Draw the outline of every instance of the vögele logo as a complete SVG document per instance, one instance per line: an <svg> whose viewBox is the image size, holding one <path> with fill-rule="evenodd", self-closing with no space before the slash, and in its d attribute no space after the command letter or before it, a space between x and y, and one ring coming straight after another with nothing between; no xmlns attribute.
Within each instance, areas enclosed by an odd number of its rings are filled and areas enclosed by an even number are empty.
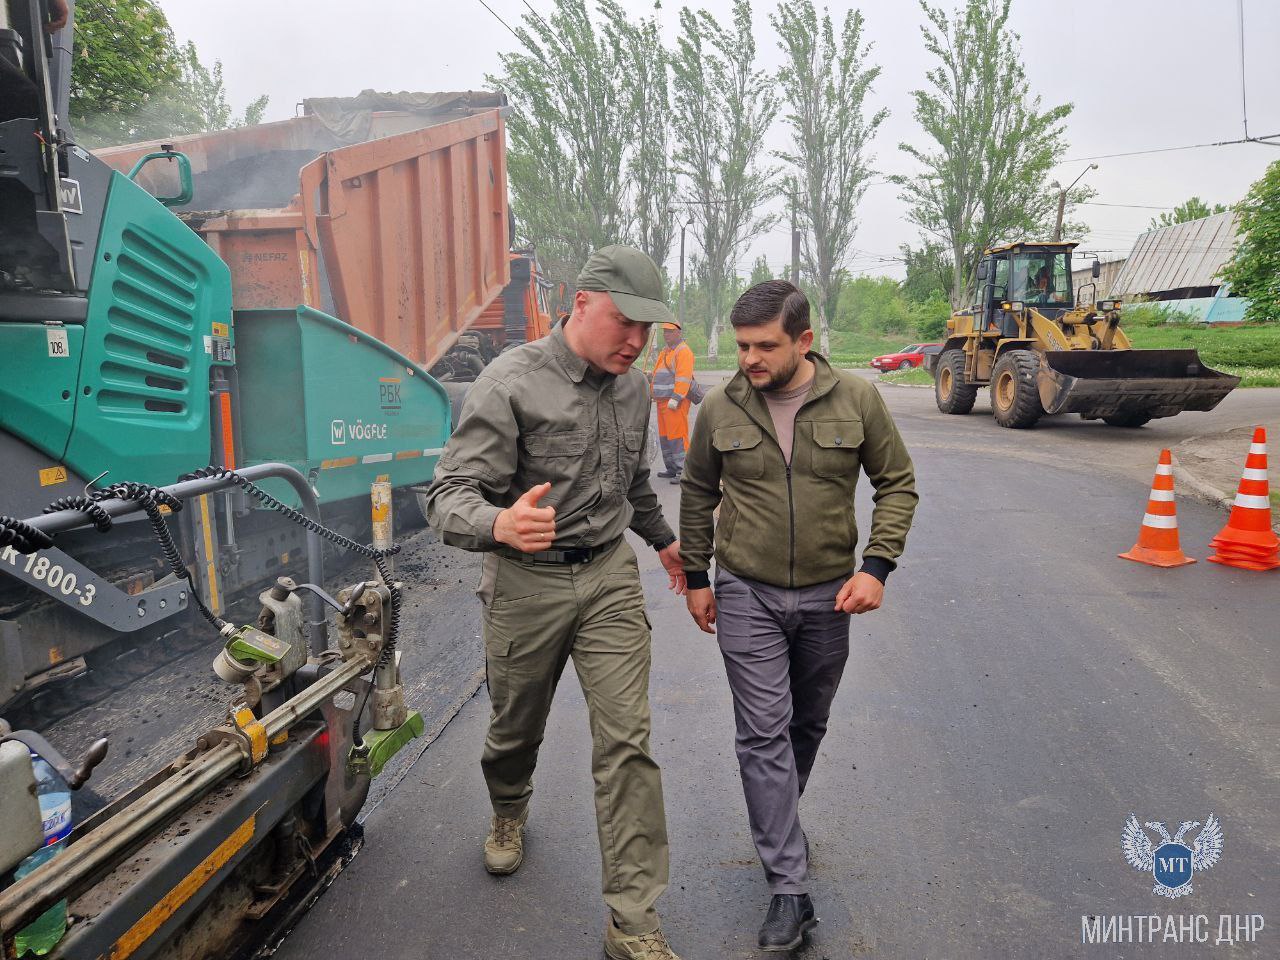
<svg viewBox="0 0 1280 960"><path fill-rule="evenodd" d="M1145 826L1159 834L1161 842L1155 845L1134 814L1130 814L1123 831L1122 846L1126 861L1136 869L1152 873L1154 880L1153 893L1173 900L1193 892L1191 882L1194 871L1211 868L1221 857L1223 838L1221 827L1213 813L1209 815L1203 828L1191 844L1183 842L1186 834L1200 825L1199 821L1183 821L1172 837L1162 822L1147 822Z"/></svg>
<svg viewBox="0 0 1280 960"><path fill-rule="evenodd" d="M346 443L346 423L342 420L333 420L331 423L331 444L337 445Z"/></svg>

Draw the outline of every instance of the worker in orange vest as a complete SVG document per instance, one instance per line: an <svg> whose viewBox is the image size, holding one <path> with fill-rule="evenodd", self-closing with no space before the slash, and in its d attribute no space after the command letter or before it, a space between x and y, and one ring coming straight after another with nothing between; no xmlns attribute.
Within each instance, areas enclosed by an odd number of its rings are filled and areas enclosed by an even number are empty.
<svg viewBox="0 0 1280 960"><path fill-rule="evenodd" d="M666 345L658 356L651 377L652 394L656 403L660 445L665 467L657 476L669 479L672 484L679 484L683 469L689 436L689 393L693 383L695 358L691 349L684 340L679 325L663 323L663 337Z"/></svg>

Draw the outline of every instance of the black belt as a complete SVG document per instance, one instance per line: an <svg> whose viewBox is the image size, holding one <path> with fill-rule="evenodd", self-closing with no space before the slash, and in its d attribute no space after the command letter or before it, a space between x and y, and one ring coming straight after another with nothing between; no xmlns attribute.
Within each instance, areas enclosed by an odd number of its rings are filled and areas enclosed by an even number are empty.
<svg viewBox="0 0 1280 960"><path fill-rule="evenodd" d="M589 563L613 549L621 538L614 538L606 543L595 546L560 550L551 550L527 553L505 546L501 547L496 551L499 555L517 562L529 564L552 564L557 565Z"/></svg>

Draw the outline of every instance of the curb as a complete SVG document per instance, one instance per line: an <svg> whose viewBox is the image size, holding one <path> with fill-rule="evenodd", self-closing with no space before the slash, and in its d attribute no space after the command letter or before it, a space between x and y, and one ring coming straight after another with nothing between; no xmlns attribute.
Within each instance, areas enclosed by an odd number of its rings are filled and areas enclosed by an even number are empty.
<svg viewBox="0 0 1280 960"><path fill-rule="evenodd" d="M1234 496L1197 476L1182 463L1175 449L1173 455L1175 479L1191 488L1193 495L1199 500L1229 511L1234 501ZM1183 440L1177 447L1193 446L1205 439L1200 436L1192 436Z"/></svg>
<svg viewBox="0 0 1280 960"><path fill-rule="evenodd" d="M1177 482L1190 488L1190 493L1194 498L1207 503L1229 513L1235 501L1235 493L1227 493L1207 481L1200 478L1181 463L1176 453L1173 453L1174 475ZM1179 447L1196 443L1201 437L1190 437L1178 444Z"/></svg>
<svg viewBox="0 0 1280 960"><path fill-rule="evenodd" d="M1227 511L1231 509L1234 499L1207 482L1200 479L1183 466L1175 454L1174 459L1174 475L1177 482L1191 488L1192 495L1197 499Z"/></svg>
<svg viewBox="0 0 1280 960"><path fill-rule="evenodd" d="M921 384L909 384L899 383L892 381L884 380L878 374L875 380L876 383L899 388L910 389L932 390L934 389L931 385Z"/></svg>

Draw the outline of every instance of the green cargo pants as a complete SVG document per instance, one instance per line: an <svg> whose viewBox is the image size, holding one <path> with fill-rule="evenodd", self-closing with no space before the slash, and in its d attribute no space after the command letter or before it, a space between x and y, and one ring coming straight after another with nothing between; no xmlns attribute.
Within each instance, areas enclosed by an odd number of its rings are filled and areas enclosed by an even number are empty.
<svg viewBox="0 0 1280 960"><path fill-rule="evenodd" d="M650 932L660 926L654 903L668 885L669 858L660 772L649 747L651 720L648 696L651 639L635 553L624 539L586 564L535 564L488 553L479 592L484 607L484 636L492 714L481 763L495 813L503 817L518 818L532 795L532 778L556 686L567 660L572 657L586 701L593 744L592 764L605 900L618 927L630 936Z"/></svg>

